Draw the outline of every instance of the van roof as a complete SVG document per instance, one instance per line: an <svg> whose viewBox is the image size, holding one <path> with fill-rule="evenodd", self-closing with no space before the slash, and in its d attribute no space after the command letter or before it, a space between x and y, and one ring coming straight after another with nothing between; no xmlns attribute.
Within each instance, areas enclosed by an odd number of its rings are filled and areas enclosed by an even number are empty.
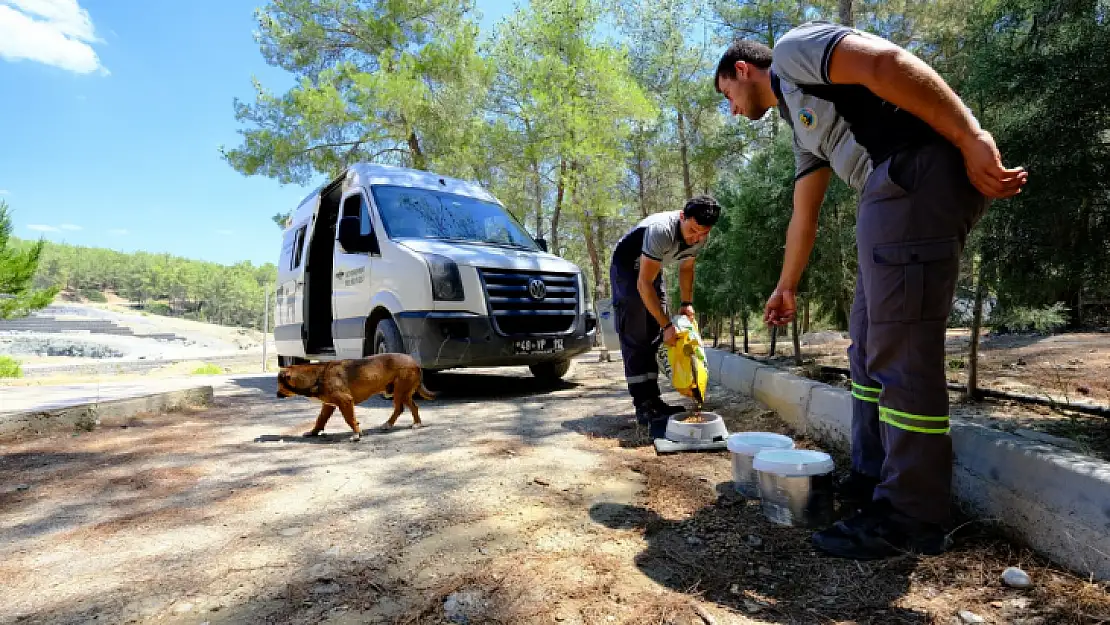
<svg viewBox="0 0 1110 625"><path fill-rule="evenodd" d="M360 186L366 188L378 185L388 185L442 191L500 204L498 200L484 188L474 182L421 170L388 165L360 162L348 166L341 176L331 179L318 186L299 203L290 222L290 226L301 223L315 211L315 197L325 189L340 180L345 180L349 186Z"/></svg>

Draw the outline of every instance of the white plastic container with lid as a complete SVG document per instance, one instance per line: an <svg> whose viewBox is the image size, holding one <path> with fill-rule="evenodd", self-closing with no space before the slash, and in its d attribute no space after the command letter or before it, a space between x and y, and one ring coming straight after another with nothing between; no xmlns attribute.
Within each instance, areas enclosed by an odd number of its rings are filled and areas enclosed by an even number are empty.
<svg viewBox="0 0 1110 625"><path fill-rule="evenodd" d="M830 455L821 451L791 449L787 450L764 450L757 453L753 461L753 467L758 475L763 514L772 522L782 525L801 527L813 527L826 525L832 522L834 511L833 471L835 464Z"/></svg>
<svg viewBox="0 0 1110 625"><path fill-rule="evenodd" d="M758 475L753 466L754 457L761 451L771 449L793 449L796 445L790 437L779 434L767 432L743 432L730 435L727 440L727 447L731 456L733 481L735 490L740 494L749 498L759 498L759 480Z"/></svg>

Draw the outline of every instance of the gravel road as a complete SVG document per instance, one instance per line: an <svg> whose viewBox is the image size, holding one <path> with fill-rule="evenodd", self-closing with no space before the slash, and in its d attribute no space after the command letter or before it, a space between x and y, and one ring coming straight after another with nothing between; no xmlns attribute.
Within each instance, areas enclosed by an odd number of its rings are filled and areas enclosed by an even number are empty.
<svg viewBox="0 0 1110 625"><path fill-rule="evenodd" d="M571 551L589 559L634 555L643 542L634 532L615 532L590 516L598 504L632 505L643 487L643 478L584 434L593 419L627 423L628 402L618 363L578 362L570 381L555 390L544 389L524 370L509 369L440 374L440 398L421 402L424 429L410 429L406 414L389 433L370 429L389 416L388 404L376 398L357 408L365 432L361 443L349 443L345 423L336 415L322 438L303 439L319 407L307 399L276 399L273 379L246 379L221 389L214 408L199 412L149 416L122 428L24 441L7 446L0 462L0 620L26 623L151 622L163 623L393 622L408 614L422 615L429 596L442 613L442 584L484 575L500 579L515 573L498 568L507 563L528 568L527 560ZM488 597L456 595L448 607L460 623L468 610L510 609ZM627 592L658 596L662 591L638 574ZM567 569L565 582L574 588L589 574ZM551 562L589 568L581 559L555 557ZM563 620L590 619L573 610ZM608 614L632 609L618 604Z"/></svg>

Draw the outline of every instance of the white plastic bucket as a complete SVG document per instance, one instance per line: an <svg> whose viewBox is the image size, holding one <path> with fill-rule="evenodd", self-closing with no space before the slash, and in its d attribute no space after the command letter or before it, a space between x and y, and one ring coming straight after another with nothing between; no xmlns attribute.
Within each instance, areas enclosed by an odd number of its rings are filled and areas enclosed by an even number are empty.
<svg viewBox="0 0 1110 625"><path fill-rule="evenodd" d="M733 483L736 491L743 496L750 498L759 498L759 480L758 475L753 466L754 457L761 451L771 449L793 449L796 445L790 437L779 434L767 432L743 432L730 435L727 440L727 447L731 454Z"/></svg>
<svg viewBox="0 0 1110 625"><path fill-rule="evenodd" d="M834 509L832 473L835 465L830 455L819 451L790 449L792 450L764 450L757 453L753 461L753 467L759 477L759 487L763 514L773 523L789 526L804 527L822 526L832 522Z"/></svg>

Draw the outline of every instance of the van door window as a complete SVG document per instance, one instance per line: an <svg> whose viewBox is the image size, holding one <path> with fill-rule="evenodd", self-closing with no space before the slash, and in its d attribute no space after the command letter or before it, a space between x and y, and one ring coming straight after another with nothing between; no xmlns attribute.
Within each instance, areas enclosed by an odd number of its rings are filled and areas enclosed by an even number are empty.
<svg viewBox="0 0 1110 625"><path fill-rule="evenodd" d="M294 240L294 246L290 269L295 269L300 266L302 259L304 243L304 237L306 233L307 225L297 230Z"/></svg>

